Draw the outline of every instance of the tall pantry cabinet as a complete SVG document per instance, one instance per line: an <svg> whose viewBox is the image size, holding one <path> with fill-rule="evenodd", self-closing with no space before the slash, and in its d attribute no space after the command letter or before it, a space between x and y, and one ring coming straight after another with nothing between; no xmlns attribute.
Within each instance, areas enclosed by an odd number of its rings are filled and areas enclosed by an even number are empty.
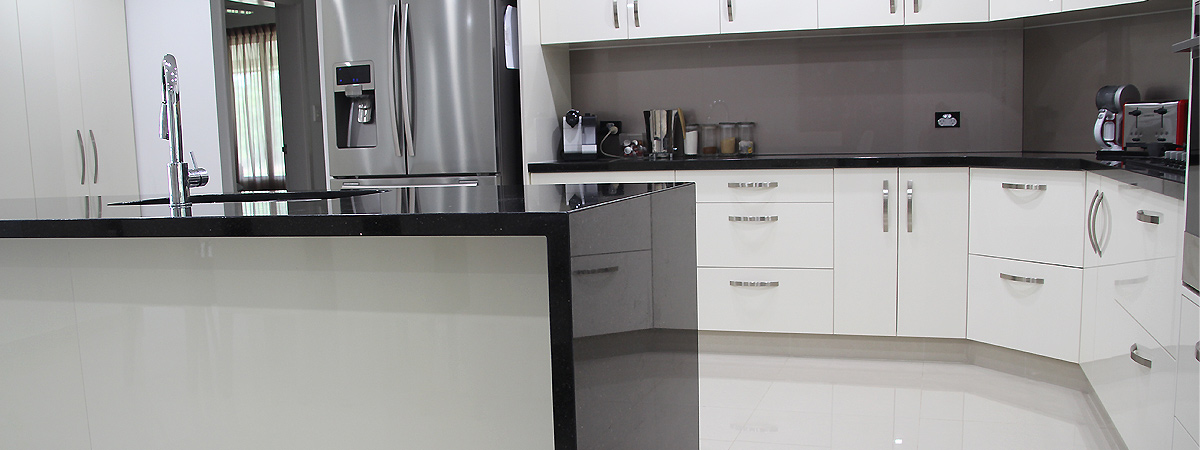
<svg viewBox="0 0 1200 450"><path fill-rule="evenodd" d="M31 163L34 195L40 197L137 195L138 188L132 117L132 106L123 0L15 0L16 27L19 31L19 50L24 90L24 102L5 105L5 114L13 114L8 108L23 108L27 126L28 158ZM7 52L12 32L5 30L5 46ZM5 151L21 152L19 146ZM10 9L13 0L3 0ZM5 155L14 159L20 155Z"/></svg>
<svg viewBox="0 0 1200 450"><path fill-rule="evenodd" d="M28 125L24 108L26 103L25 96L22 68L19 64L5 63L0 65L0 85L18 88L0 89L0 198L33 198L33 177L29 150ZM16 0L0 0L0 56L6 61L18 61L21 53L20 38L17 25Z"/></svg>

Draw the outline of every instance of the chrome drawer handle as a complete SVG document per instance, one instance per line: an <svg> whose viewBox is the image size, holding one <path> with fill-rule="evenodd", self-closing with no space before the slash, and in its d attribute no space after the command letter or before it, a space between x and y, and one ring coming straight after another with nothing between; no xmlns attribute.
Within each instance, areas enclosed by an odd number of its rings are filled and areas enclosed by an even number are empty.
<svg viewBox="0 0 1200 450"><path fill-rule="evenodd" d="M732 182L728 183L728 188L775 188L779 186L779 183L773 181L771 182Z"/></svg>
<svg viewBox="0 0 1200 450"><path fill-rule="evenodd" d="M735 287L777 287L781 284L777 281L736 281L730 280L729 285Z"/></svg>
<svg viewBox="0 0 1200 450"><path fill-rule="evenodd" d="M1130 346L1130 358L1135 362L1147 368L1148 369L1152 368L1152 361L1138 354L1137 353L1139 349L1136 343Z"/></svg>
<svg viewBox="0 0 1200 450"><path fill-rule="evenodd" d="M778 222L780 218L776 215L771 216L728 216L728 220L731 222Z"/></svg>
<svg viewBox="0 0 1200 450"><path fill-rule="evenodd" d="M1046 191L1048 188L1048 186L1044 184L1029 184L1007 183L1001 183L1002 188L1006 189L1017 190L1027 190Z"/></svg>
<svg viewBox="0 0 1200 450"><path fill-rule="evenodd" d="M586 269L576 270L572 272L575 275L588 275L610 273L614 273L619 271L619 266L612 266L608 267L593 269Z"/></svg>
<svg viewBox="0 0 1200 450"><path fill-rule="evenodd" d="M1136 216L1138 221L1150 224L1160 224L1161 220L1161 215L1152 214L1144 210L1138 210Z"/></svg>
<svg viewBox="0 0 1200 450"><path fill-rule="evenodd" d="M1000 273L999 277L1004 280L1018 282L1034 284L1041 285L1045 284L1045 280L1043 278L1039 278L1023 277Z"/></svg>

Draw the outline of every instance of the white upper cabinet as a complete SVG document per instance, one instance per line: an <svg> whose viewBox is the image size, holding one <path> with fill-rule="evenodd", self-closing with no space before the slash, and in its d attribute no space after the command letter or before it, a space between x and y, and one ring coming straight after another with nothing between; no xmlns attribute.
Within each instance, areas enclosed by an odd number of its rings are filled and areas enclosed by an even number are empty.
<svg viewBox="0 0 1200 450"><path fill-rule="evenodd" d="M720 27L721 33L759 32L815 29L818 25L818 5L816 0L716 0L721 11Z"/></svg>
<svg viewBox="0 0 1200 450"><path fill-rule="evenodd" d="M1062 0L997 0L990 3L990 20L1001 20L1047 14L1061 12L1063 8Z"/></svg>
<svg viewBox="0 0 1200 450"><path fill-rule="evenodd" d="M629 38L645 38L683 36L716 34L720 33L719 5L711 1L679 0L627 0L627 8L629 12Z"/></svg>
<svg viewBox="0 0 1200 450"><path fill-rule="evenodd" d="M985 22L989 20L989 1L985 0L906 0L905 25L974 22Z"/></svg>
<svg viewBox="0 0 1200 450"><path fill-rule="evenodd" d="M541 27L543 44L603 41L610 40L715 34L720 33L719 12L718 4L714 1L700 2L689 0L542 0L541 5Z"/></svg>
<svg viewBox="0 0 1200 450"><path fill-rule="evenodd" d="M984 22L989 20L988 0L842 0L838 1L826 0L819 5L819 28L834 28L872 26L909 25L969 22Z"/></svg>
<svg viewBox="0 0 1200 450"><path fill-rule="evenodd" d="M139 193L134 134L130 75L124 4L123 0L77 0L75 4L81 95L84 118L83 131L86 153L91 160L88 175L91 195L135 195Z"/></svg>
<svg viewBox="0 0 1200 450"><path fill-rule="evenodd" d="M1062 11L1068 11L1124 4L1133 3L1137 3L1146 0L1062 0Z"/></svg>
<svg viewBox="0 0 1200 450"><path fill-rule="evenodd" d="M5 140L0 148L0 198L30 198L34 197L32 168L30 160L30 150L26 112L26 99L24 90L20 87L24 85L24 77L19 63L21 57L20 38L18 31L15 0L0 0L0 57L9 62L0 66L0 84L10 87L0 91L0 135Z"/></svg>
<svg viewBox="0 0 1200 450"><path fill-rule="evenodd" d="M541 43L547 44L615 40L628 38L628 16L625 0L544 0L540 2L541 21Z"/></svg>
<svg viewBox="0 0 1200 450"><path fill-rule="evenodd" d="M875 26L904 25L904 6L905 0L822 0L819 6L818 21L820 28L833 28Z"/></svg>

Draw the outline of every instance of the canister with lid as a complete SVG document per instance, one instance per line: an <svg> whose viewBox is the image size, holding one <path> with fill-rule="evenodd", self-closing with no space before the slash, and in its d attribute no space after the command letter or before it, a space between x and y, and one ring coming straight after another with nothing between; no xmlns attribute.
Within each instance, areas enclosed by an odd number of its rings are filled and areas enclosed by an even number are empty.
<svg viewBox="0 0 1200 450"><path fill-rule="evenodd" d="M756 124L753 122L740 122L737 124L738 132L738 142L737 153L741 156L752 156L756 153L755 144L755 132Z"/></svg>
<svg viewBox="0 0 1200 450"><path fill-rule="evenodd" d="M737 123L731 122L723 122L719 124L719 136L720 156L729 157L737 155Z"/></svg>

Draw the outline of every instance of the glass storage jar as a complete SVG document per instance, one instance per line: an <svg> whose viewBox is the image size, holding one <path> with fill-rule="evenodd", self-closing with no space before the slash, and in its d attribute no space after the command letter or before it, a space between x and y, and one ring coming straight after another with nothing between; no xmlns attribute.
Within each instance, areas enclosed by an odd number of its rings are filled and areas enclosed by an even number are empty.
<svg viewBox="0 0 1200 450"><path fill-rule="evenodd" d="M740 122L737 124L738 132L738 147L737 152L739 156L752 156L756 153L755 144L755 130L756 124L753 122Z"/></svg>
<svg viewBox="0 0 1200 450"><path fill-rule="evenodd" d="M718 130L718 126L715 124L700 124L700 150L701 156L706 156L710 157L715 156L719 153Z"/></svg>
<svg viewBox="0 0 1200 450"><path fill-rule="evenodd" d="M729 122L723 122L719 124L719 134L720 156L727 157L737 156L737 123Z"/></svg>

